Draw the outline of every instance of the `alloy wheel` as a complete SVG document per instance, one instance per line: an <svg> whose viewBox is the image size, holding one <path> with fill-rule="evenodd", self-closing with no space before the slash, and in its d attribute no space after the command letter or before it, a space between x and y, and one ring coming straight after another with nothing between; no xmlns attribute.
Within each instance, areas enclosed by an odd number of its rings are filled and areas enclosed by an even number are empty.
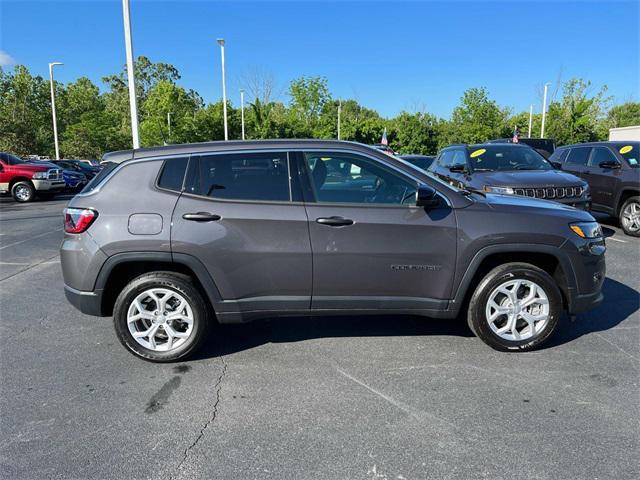
<svg viewBox="0 0 640 480"><path fill-rule="evenodd" d="M636 232L640 230L640 204L636 202L632 202L627 205L622 212L621 219L624 229L631 232Z"/></svg>
<svg viewBox="0 0 640 480"><path fill-rule="evenodd" d="M193 332L194 318L193 310L186 299L180 294L172 290L164 288L151 288L137 295L130 305L127 314L127 324L130 333L137 343L148 349L159 352L165 352L177 349L186 342Z"/></svg>
<svg viewBox="0 0 640 480"><path fill-rule="evenodd" d="M530 339L542 332L548 325L550 312L549 300L545 291L538 284L529 280L518 279L504 282L491 292L485 308L486 319L492 331L501 338L510 341L520 341Z"/></svg>

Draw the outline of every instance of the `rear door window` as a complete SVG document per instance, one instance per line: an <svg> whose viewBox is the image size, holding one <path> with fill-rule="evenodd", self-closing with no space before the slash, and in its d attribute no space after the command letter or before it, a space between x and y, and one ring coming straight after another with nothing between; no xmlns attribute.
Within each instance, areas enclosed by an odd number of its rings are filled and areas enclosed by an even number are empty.
<svg viewBox="0 0 640 480"><path fill-rule="evenodd" d="M580 147L576 148L572 148L568 154L566 162L570 164L581 165L585 166L587 165L591 148L589 147Z"/></svg>
<svg viewBox="0 0 640 480"><path fill-rule="evenodd" d="M192 157L185 186L185 191L192 194L227 200L272 201L291 201L291 191L289 177L289 160L286 152L207 154Z"/></svg>

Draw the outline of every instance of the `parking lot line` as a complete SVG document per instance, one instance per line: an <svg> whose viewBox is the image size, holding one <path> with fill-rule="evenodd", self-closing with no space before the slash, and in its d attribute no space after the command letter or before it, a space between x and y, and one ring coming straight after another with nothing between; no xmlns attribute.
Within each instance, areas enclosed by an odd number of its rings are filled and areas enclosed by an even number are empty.
<svg viewBox="0 0 640 480"><path fill-rule="evenodd" d="M623 243L628 243L627 241L614 238L610 237L605 239L608 240L614 241L618 242Z"/></svg>
<svg viewBox="0 0 640 480"><path fill-rule="evenodd" d="M38 238L60 231L62 231L62 227L57 229L51 230L38 235L32 236L26 239L11 243L7 245L0 247L0 251L1 250L20 244L30 241L34 239Z"/></svg>

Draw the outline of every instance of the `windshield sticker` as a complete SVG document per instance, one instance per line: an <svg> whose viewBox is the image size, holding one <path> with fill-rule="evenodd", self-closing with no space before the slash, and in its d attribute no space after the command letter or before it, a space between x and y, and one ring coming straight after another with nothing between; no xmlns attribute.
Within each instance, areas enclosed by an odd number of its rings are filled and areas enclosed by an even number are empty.
<svg viewBox="0 0 640 480"><path fill-rule="evenodd" d="M633 158L632 158L628 160L629 164L632 165L637 165L638 163L637 159Z"/></svg>
<svg viewBox="0 0 640 480"><path fill-rule="evenodd" d="M478 149L471 153L470 156L471 158L475 158L485 153L486 151L486 149Z"/></svg>
<svg viewBox="0 0 640 480"><path fill-rule="evenodd" d="M633 146L631 145L626 145L628 146L624 146L618 151L622 154L624 154L630 152L633 148Z"/></svg>

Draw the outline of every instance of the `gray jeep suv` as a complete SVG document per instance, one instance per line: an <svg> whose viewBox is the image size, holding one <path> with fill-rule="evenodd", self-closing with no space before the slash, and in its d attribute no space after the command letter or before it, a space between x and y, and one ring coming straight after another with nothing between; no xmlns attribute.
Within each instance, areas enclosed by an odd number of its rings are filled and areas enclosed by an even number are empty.
<svg viewBox="0 0 640 480"><path fill-rule="evenodd" d="M162 362L183 358L199 347L211 322L230 323L280 315L408 314L452 318L465 313L473 333L498 350L529 350L543 343L555 330L563 310L573 315L596 306L602 299L601 289L605 275L605 243L599 226L588 212L544 200L460 190L407 163L368 146L349 142L303 140L218 142L123 151L106 155L106 167L65 209L65 237L60 250L66 297L81 311L96 316L113 316L116 332L123 346L144 359Z"/></svg>

